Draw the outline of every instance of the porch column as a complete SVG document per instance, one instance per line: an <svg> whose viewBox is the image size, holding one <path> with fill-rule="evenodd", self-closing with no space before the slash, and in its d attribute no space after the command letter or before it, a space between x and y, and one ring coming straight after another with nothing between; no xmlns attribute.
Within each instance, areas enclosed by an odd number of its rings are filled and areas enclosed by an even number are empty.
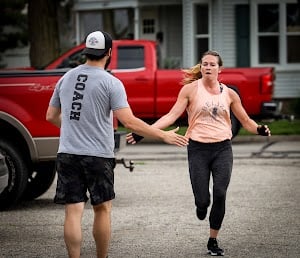
<svg viewBox="0 0 300 258"><path fill-rule="evenodd" d="M140 36L139 29L140 16L139 7L135 7L134 10L134 39L139 39Z"/></svg>

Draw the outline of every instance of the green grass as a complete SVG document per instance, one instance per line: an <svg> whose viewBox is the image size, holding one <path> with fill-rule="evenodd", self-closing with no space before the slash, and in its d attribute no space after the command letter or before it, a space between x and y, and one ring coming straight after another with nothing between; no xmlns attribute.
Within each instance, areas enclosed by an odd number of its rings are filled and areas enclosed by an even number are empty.
<svg viewBox="0 0 300 258"><path fill-rule="evenodd" d="M257 121L258 124L265 124L269 126L272 135L300 135L300 119L296 119L293 121L286 120L282 119L283 120L266 121L260 122L262 121ZM182 135L184 135L186 131L187 127L188 126L181 125L179 130L178 133ZM252 134L242 128L241 129L238 135L242 136L245 135L250 135ZM118 130L130 132L125 128L121 126L120 125ZM167 130L176 128L173 126L168 128L167 129Z"/></svg>
<svg viewBox="0 0 300 258"><path fill-rule="evenodd" d="M300 119L297 119L293 121L286 120L282 119L283 120L276 120L268 122L269 121L260 122L260 121L256 123L261 124L266 124L270 128L272 136L273 135L300 135ZM252 134L242 128L241 129L238 135L250 135Z"/></svg>

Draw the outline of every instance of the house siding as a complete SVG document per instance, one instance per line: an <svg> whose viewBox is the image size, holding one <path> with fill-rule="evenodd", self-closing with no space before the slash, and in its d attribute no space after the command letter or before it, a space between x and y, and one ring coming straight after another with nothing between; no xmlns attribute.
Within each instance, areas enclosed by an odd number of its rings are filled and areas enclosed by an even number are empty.
<svg viewBox="0 0 300 258"><path fill-rule="evenodd" d="M216 1L216 4L212 6L212 11L213 15L212 22L213 27L212 30L212 43L213 41L212 47L220 53L226 67L236 67L236 46L235 23L235 6L238 4L248 4L248 1L234 0L229 1L225 0Z"/></svg>
<svg viewBox="0 0 300 258"><path fill-rule="evenodd" d="M207 2L210 6L210 18L211 26L210 34L211 38L210 48L219 52L222 57L225 67L236 67L236 46L235 23L235 6L239 4L249 4L249 0L217 0ZM194 58L194 44L193 40L187 40L190 39L194 39L194 31L193 4L205 1L197 0L191 1L187 0L183 0L183 58L183 64L187 67L194 65L195 61ZM300 97L300 67L291 71L286 71L282 69L276 71L276 77L274 95L274 99L284 99ZM256 53L250 53L250 64L251 62L251 55Z"/></svg>
<svg viewBox="0 0 300 258"><path fill-rule="evenodd" d="M300 72L298 71L277 71L276 74L275 86L274 97L275 99L300 97Z"/></svg>

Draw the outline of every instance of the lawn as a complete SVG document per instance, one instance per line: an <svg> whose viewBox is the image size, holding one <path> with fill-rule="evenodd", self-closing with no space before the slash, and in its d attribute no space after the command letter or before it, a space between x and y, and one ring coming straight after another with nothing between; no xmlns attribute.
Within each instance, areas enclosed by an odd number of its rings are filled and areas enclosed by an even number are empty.
<svg viewBox="0 0 300 258"><path fill-rule="evenodd" d="M256 123L260 124L265 124L269 126L272 135L300 135L300 119L296 119L293 121L282 119L283 120L279 120L260 122L260 121ZM187 127L183 125L181 125L178 133L183 135L186 131ZM244 129L242 127L238 135L252 135ZM129 131L124 128L125 127L120 126L118 130ZM173 127L169 127L168 129L174 129L174 125Z"/></svg>
<svg viewBox="0 0 300 258"><path fill-rule="evenodd" d="M300 119L297 119L293 121L283 119L281 120L276 120L268 122L256 122L260 124L265 124L269 126L272 135L300 135ZM251 135L246 130L242 128L239 133L239 135Z"/></svg>

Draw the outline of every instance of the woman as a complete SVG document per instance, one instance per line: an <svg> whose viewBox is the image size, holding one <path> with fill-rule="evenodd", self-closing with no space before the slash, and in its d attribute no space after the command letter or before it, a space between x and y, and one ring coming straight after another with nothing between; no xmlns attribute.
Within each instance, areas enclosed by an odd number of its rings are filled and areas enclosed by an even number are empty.
<svg viewBox="0 0 300 258"><path fill-rule="evenodd" d="M225 206L226 194L230 179L232 170L233 158L231 142L232 134L231 128L230 109L246 130L254 134L258 134L266 136L270 136L270 130L266 125L260 126L248 116L237 93L218 81L218 75L220 72L223 64L220 55L214 51L208 51L203 54L199 64L186 71L183 83L184 85L180 91L176 102L168 114L164 115L151 126L161 129L165 128L173 124L182 114L186 109L188 116L188 121L189 125L186 134L189 139L188 152L188 159L190 178L196 205L196 215L201 220L205 219L210 202L209 182L211 174L213 179L213 201L209 216L210 234L207 246L209 254L223 256L225 252L218 245L217 238L225 213ZM127 142L134 144L143 138L130 133L127 137Z"/></svg>

